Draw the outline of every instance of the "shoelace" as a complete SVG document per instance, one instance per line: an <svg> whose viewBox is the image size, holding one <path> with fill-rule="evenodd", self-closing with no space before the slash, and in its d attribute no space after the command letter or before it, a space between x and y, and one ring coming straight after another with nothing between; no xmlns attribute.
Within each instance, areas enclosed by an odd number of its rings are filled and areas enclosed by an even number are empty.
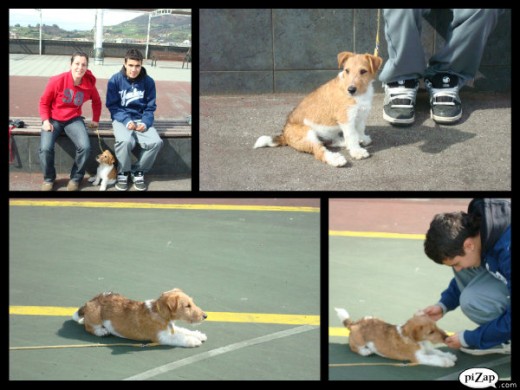
<svg viewBox="0 0 520 390"><path fill-rule="evenodd" d="M459 87L447 88L433 88L430 83L426 83L432 97L432 103L438 105L455 105L455 101L460 102L458 93Z"/></svg>
<svg viewBox="0 0 520 390"><path fill-rule="evenodd" d="M417 90L413 88L407 88L402 86L389 88L386 84L385 86L385 92L389 98L389 102L391 105L391 107L408 108L412 107L415 102ZM396 100L409 100L411 104L405 105L407 104L396 104L392 103ZM390 88L391 92L389 90Z"/></svg>

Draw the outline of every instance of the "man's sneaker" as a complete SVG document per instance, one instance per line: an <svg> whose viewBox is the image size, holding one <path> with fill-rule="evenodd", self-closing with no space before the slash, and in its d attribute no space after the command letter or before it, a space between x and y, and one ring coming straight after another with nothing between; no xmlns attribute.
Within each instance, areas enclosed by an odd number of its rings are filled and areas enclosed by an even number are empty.
<svg viewBox="0 0 520 390"><path fill-rule="evenodd" d="M446 73L439 73L431 78L425 78L425 85L428 90L430 95L431 117L435 122L449 124L457 122L462 117L462 112L461 101L459 95L459 81L458 76Z"/></svg>
<svg viewBox="0 0 520 390"><path fill-rule="evenodd" d="M462 351L469 354L478 356L490 354L511 354L511 342L507 343L506 343L487 349L474 349L462 347L459 349Z"/></svg>
<svg viewBox="0 0 520 390"><path fill-rule="evenodd" d="M117 176L117 181L115 185L115 188L120 191L126 191L128 188L128 173L124 172L126 173L119 173Z"/></svg>
<svg viewBox="0 0 520 390"><path fill-rule="evenodd" d="M132 180L134 184L134 188L139 191L144 191L147 189L144 178L144 175L142 171L138 171L134 174L132 174Z"/></svg>
<svg viewBox="0 0 520 390"><path fill-rule="evenodd" d="M52 182L44 181L41 188L41 191L51 191L53 190L54 182Z"/></svg>
<svg viewBox="0 0 520 390"><path fill-rule="evenodd" d="M74 180L69 180L69 181L67 185L67 191L78 191L79 187L79 182L78 182Z"/></svg>
<svg viewBox="0 0 520 390"><path fill-rule="evenodd" d="M401 80L387 84L383 84L385 92L383 115L383 119L392 124L399 125L408 125L413 123L415 119L415 105L417 92L419 87L419 83L417 79L410 79L408 80Z"/></svg>

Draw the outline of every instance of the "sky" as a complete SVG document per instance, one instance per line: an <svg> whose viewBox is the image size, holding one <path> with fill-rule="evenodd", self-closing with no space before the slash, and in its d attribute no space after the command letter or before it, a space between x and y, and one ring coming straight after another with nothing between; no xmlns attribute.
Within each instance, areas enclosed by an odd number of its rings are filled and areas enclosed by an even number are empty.
<svg viewBox="0 0 520 390"><path fill-rule="evenodd" d="M95 26L95 21L96 9L42 9L42 24L49 25L56 25L65 30L92 30ZM40 23L40 12L36 9L9 9L9 25L13 26L18 23L22 26L26 26L30 25L34 26ZM130 20L145 13L141 11L103 9L103 26L110 26L118 24L125 21Z"/></svg>

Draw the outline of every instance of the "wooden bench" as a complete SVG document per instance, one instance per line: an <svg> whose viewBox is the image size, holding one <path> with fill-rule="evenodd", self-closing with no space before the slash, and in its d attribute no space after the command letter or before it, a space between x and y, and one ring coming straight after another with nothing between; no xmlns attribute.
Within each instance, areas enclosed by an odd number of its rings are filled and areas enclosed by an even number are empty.
<svg viewBox="0 0 520 390"><path fill-rule="evenodd" d="M163 120L159 119L154 121L154 125L162 139L163 138L191 137L191 125L187 119L177 119ZM23 128L13 128L10 133L13 135L35 135L39 136L41 131L41 119L38 117L20 117L18 118L10 118L13 120L17 119L23 121L25 125ZM99 136L104 137L113 137L112 121L108 120L101 120L99 123ZM89 121L85 121L85 122L89 136L97 136L97 131L88 127Z"/></svg>
<svg viewBox="0 0 520 390"><path fill-rule="evenodd" d="M185 119L158 119L154 122L154 126L163 140L163 146L154 164L153 173L161 175L168 175L173 172L191 174L191 153L192 149L191 128L191 118ZM10 169L16 171L37 172L41 171L38 153L41 135L41 119L37 117L14 117L10 120L20 120L24 122L24 128L11 128L9 141L10 161ZM98 165L95 158L100 149L109 149L114 151L115 139L112 127L112 121L104 119L99 122L99 135L97 130L88 128L89 121L85 121L92 149L85 170L90 174L95 174ZM56 142L55 164L58 172L69 172L73 162L75 153L74 145L63 132ZM139 146L132 153L137 158L139 151Z"/></svg>

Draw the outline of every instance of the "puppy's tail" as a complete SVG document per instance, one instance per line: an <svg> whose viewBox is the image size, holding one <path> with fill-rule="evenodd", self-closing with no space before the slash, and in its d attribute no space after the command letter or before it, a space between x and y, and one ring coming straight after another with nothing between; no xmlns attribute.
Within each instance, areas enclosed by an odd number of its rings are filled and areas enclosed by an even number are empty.
<svg viewBox="0 0 520 390"><path fill-rule="evenodd" d="M78 322L79 324L83 324L84 322L84 314L85 306L83 306L77 310L73 315L72 317L74 321Z"/></svg>
<svg viewBox="0 0 520 390"><path fill-rule="evenodd" d="M273 136L260 136L257 140L254 146L254 148L269 147L286 146L287 145L287 141L286 141L284 136L282 135L271 137Z"/></svg>
<svg viewBox="0 0 520 390"><path fill-rule="evenodd" d="M335 310L340 320L344 325L346 328L350 329L350 324L351 326L352 322L350 319L350 316L348 312L344 309L340 308L335 308Z"/></svg>

